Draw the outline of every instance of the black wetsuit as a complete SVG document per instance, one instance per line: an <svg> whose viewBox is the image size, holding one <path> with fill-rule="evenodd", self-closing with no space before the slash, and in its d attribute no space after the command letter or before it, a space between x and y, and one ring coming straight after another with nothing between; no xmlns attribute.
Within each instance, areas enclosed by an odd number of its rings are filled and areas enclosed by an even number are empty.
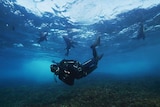
<svg viewBox="0 0 160 107"><path fill-rule="evenodd" d="M91 46L93 54L93 58L90 59L82 64L81 65L78 61L72 60L63 60L59 63L57 64L59 68L59 72L58 75L59 79L63 81L64 82L69 85L73 85L74 84L74 80L77 79L79 79L86 76L90 73L97 68L98 61L102 58L103 55L98 56L95 48L97 45L98 44L94 44Z"/></svg>

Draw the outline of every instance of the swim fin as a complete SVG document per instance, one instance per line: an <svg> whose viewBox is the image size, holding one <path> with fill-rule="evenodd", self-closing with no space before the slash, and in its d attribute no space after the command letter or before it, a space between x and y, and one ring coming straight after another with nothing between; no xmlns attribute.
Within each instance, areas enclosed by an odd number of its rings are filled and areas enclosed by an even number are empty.
<svg viewBox="0 0 160 107"><path fill-rule="evenodd" d="M97 40L94 42L95 43L90 46L91 48L95 48L96 46L100 45L100 36L98 36Z"/></svg>
<svg viewBox="0 0 160 107"><path fill-rule="evenodd" d="M98 60L100 60L103 56L103 55L102 53L99 57L98 55Z"/></svg>

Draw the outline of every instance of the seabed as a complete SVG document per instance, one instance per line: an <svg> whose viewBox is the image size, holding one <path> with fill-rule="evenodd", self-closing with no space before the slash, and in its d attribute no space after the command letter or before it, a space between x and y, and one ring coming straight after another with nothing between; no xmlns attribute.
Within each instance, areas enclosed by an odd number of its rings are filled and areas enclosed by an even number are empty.
<svg viewBox="0 0 160 107"><path fill-rule="evenodd" d="M75 81L75 85L73 86L68 86L59 81L56 83L34 84L36 83L30 84L32 83L24 84L13 84L10 86L7 85L0 88L0 106L3 107L160 107L160 79L157 77L150 77L126 79L119 79L104 77L102 78L97 77L93 78L85 78L81 80Z"/></svg>

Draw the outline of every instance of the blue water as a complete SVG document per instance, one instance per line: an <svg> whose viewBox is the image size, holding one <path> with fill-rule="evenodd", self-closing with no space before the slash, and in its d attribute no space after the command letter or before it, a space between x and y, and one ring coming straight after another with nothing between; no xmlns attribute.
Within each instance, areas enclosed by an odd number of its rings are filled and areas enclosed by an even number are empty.
<svg viewBox="0 0 160 107"><path fill-rule="evenodd" d="M123 80L131 78L142 78L149 77L156 78L160 76L160 10L160 3L150 8L144 9L140 8L136 8L132 10L117 15L116 18L108 20L102 20L98 22L91 24L85 24L70 22L69 18L61 16L56 16L51 13L47 12L41 17L28 12L27 12L25 8L18 5L14 4L14 8L2 0L0 3L0 66L0 76L1 96L7 86L9 87L8 91L11 96L13 91L12 88L16 90L15 87L21 87L20 93L26 92L19 97L21 98L27 94L26 87L34 87L33 91L40 91L39 87L37 90L38 84L48 85L52 88L42 89L42 90L47 92L53 89L53 92L55 95L53 99L57 96L62 94L65 89L68 90L72 89L76 87L83 88L90 84L100 84L102 85L101 81L107 81L107 78L118 79ZM96 70L85 78L75 81L75 86L69 87L57 78L57 84L54 80L54 75L50 71L50 65L52 64L52 60L57 61L57 62L63 59L74 59L83 62L87 60L92 57L92 53L89 46L93 43L97 35L101 35L101 45L97 49L99 54L103 53L104 57L100 61ZM68 29L71 29L69 36L74 38L74 40L78 43L75 47L70 50L69 56L65 56L65 44L62 36L65 35ZM41 99L36 100L30 100L26 98L26 102L20 103L20 100L14 101L12 97L7 96L3 95L7 100L0 101L0 105L4 106L9 99L14 102L16 107L16 102L21 105L27 105L34 104L35 101L35 105L40 103L36 103ZM146 36L145 40L142 39L138 40L132 40L138 30L138 23L143 21L144 27L144 32ZM40 35L41 32L49 32L48 41L44 41L40 43L40 45L36 43L37 39ZM54 102L45 102L41 105L51 104ZM24 15L18 14L14 14L17 10ZM60 88L57 93L53 87ZM15 91L15 93L19 93L19 91ZM34 96L30 95L30 97L36 97ZM38 96L43 96L46 94ZM27 90L31 90L30 88Z"/></svg>

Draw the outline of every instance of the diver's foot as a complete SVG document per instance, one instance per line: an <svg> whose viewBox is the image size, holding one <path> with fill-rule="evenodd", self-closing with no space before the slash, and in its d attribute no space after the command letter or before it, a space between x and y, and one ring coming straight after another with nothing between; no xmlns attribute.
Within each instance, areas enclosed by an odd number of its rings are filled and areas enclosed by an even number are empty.
<svg viewBox="0 0 160 107"><path fill-rule="evenodd" d="M90 48L94 48L99 45L100 45L100 36L98 36L98 37L94 44L91 45Z"/></svg>

